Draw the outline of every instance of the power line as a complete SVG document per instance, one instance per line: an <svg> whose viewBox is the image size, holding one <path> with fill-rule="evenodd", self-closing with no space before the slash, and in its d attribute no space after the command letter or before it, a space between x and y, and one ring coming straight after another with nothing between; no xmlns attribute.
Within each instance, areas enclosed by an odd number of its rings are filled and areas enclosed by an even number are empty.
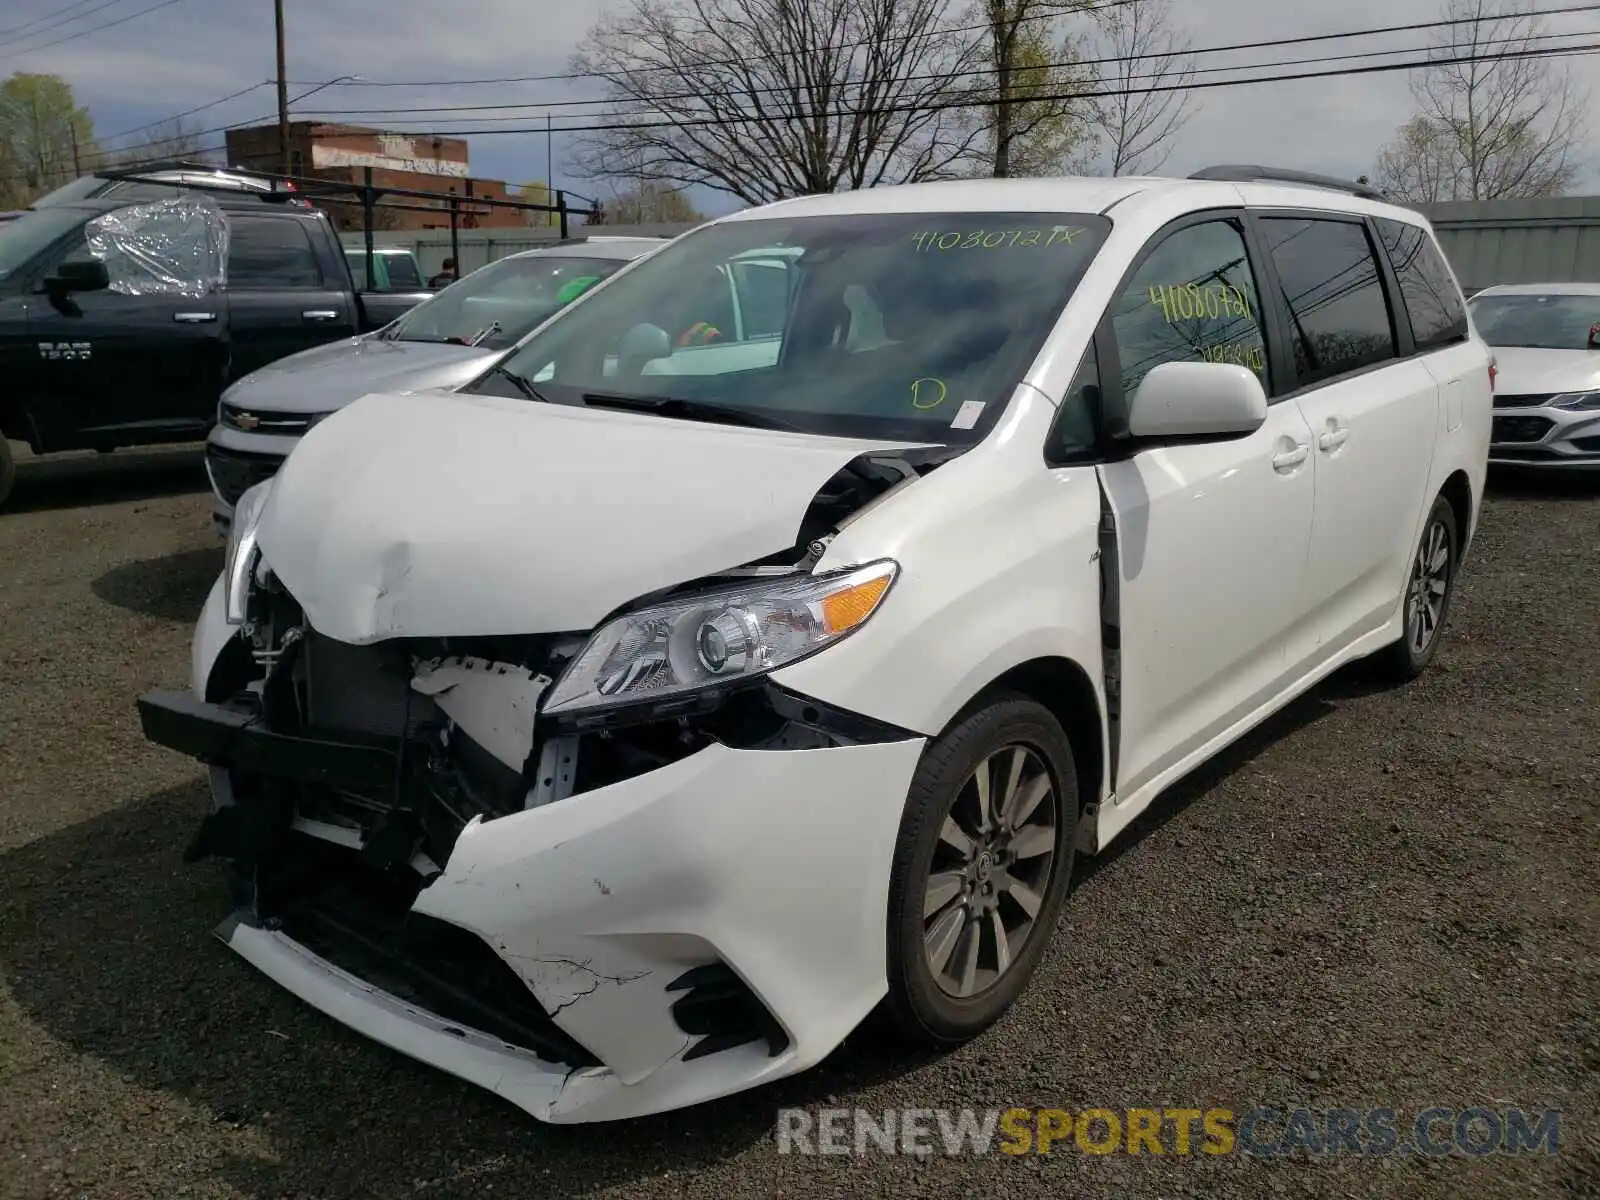
<svg viewBox="0 0 1600 1200"><path fill-rule="evenodd" d="M162 126L242 97L252 92L271 85L267 82L259 82L220 98L130 129L124 130L96 140L113 141Z"/></svg>
<svg viewBox="0 0 1600 1200"><path fill-rule="evenodd" d="M659 95L637 100L611 98L553 102L542 105L536 103L355 110L311 110L310 116L390 116L409 113L488 112L516 109L634 104L653 107L669 101L691 100L703 97L703 91ZM1416 53L1429 48L1413 46L1387 50L1357 51L1307 58L1294 58L1248 64L1185 68L1192 75L1211 75L1223 72L1310 65ZM1109 58L1071 60L1031 65L1024 69L1027 73L1171 57L1167 52L1157 52ZM1600 30L1513 36L1485 39L1479 47L1537 42L1595 36ZM1312 39L1290 38L1244 46L1209 47L1188 52L1192 56L1230 53L1272 45L1293 45L1331 35L1321 35ZM993 66L962 72L907 76L905 82L995 74ZM781 86L734 90L733 98L788 93L791 89ZM505 117L487 117L483 120L504 121L527 120L529 114ZM441 121L471 120L471 116L458 118L441 117ZM1127 79L1152 78L1157 75L1133 75ZM1029 97L1019 94L1016 103L1026 103ZM1590 7L1600 10L1600 3Z"/></svg>
<svg viewBox="0 0 1600 1200"><path fill-rule="evenodd" d="M75 2L53 12L32 19L20 25L0 30L0 38L9 38L13 35L52 19L63 16L72 9L80 8L96 3L96 0L75 0ZM121 0L110 0L112 4ZM101 7L109 6L102 2ZM90 14L80 14L81 17ZM75 17L70 19L75 20L80 18Z"/></svg>
<svg viewBox="0 0 1600 1200"><path fill-rule="evenodd" d="M6 54L0 54L0 61L12 59L44 50L104 31L166 8L184 0L163 0L154 5L119 18L63 37L51 42Z"/></svg>
<svg viewBox="0 0 1600 1200"><path fill-rule="evenodd" d="M1239 86L1389 73L1471 63L1574 56L1600 51L1600 41L1579 46L1425 58L1324 71L1298 72L1241 79L1232 79L1084 91L1080 90L1018 97L1017 104L1052 103L1103 97L1153 94L1172 91L1211 90ZM798 114L764 114L760 115L667 119L646 122L624 121L554 127L553 133L590 133L670 127L718 127L768 122L779 123L800 118ZM920 99L901 104L803 114L808 119L850 117L870 113L877 115L993 107L993 98L965 98L949 100ZM512 128L480 128L439 131L439 136L454 137L546 133L545 125ZM428 136L432 131L394 130L412 136ZM1159 77L1182 75L1183 71L1170 71Z"/></svg>
<svg viewBox="0 0 1600 1200"><path fill-rule="evenodd" d="M424 88L543 82L556 82L595 79L607 80L620 72L570 72L530 76L426 81L363 80L343 85L350 87L389 87ZM986 31L990 25L983 23L879 40L869 40L817 48L751 56L746 59L705 62L702 66L738 66L790 57L805 57L825 51L833 52L927 37ZM1304 43L1443 28L1495 19L1480 17L1460 17L1353 32L1326 34L1239 44L1227 49L1236 51L1296 43ZM1597 4L1580 4L1516 14L1521 17L1536 18L1592 12L1600 8ZM1140 0L1104 0L1079 11L1092 14L1135 3ZM626 74L634 75L674 70L669 66L642 67ZM1056 19L1061 13L1050 12L1022 18L1027 21Z"/></svg>
<svg viewBox="0 0 1600 1200"><path fill-rule="evenodd" d="M1579 56L1600 51L1600 41L1577 46L1427 58L1318 71L1300 71L1248 78L1155 84L1089 91L1081 90L1020 98L1019 103L1059 102L1097 97L1140 95L1189 90L1216 90L1231 87L1388 73L1471 63ZM595 133L613 130L671 127L712 127L796 119L791 116L731 116L640 122L612 122L554 127L559 133ZM925 99L895 106L876 107L869 110L843 108L821 115L831 118L856 116L867 110L879 114L915 111L933 111L992 106L992 100L963 97L944 101ZM441 136L545 133L544 125L528 127L444 131ZM195 132L196 138L237 129L268 120L267 115L250 122L238 122ZM1153 73L1145 78L1160 80L1185 75L1182 70ZM412 136L427 136L426 131L407 131ZM165 161L154 157L148 164ZM1596 36L1593 30L1582 36ZM331 132L320 136L339 136ZM1250 48L1244 45L1227 49Z"/></svg>

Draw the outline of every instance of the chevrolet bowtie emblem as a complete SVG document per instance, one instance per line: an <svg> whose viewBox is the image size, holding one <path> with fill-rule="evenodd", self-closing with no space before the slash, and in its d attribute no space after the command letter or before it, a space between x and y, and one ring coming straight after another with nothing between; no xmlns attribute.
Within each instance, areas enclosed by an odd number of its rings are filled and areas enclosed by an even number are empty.
<svg viewBox="0 0 1600 1200"><path fill-rule="evenodd" d="M261 419L253 414L241 411L234 414L233 423L242 430L253 430L261 424Z"/></svg>

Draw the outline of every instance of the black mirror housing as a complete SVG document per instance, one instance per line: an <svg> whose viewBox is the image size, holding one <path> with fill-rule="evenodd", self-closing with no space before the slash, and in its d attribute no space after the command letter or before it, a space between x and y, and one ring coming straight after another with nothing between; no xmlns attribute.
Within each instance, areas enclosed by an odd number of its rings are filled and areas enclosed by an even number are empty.
<svg viewBox="0 0 1600 1200"><path fill-rule="evenodd" d="M105 263L97 259L68 261L59 265L54 275L45 281L48 289L62 293L105 290L111 286L109 272Z"/></svg>

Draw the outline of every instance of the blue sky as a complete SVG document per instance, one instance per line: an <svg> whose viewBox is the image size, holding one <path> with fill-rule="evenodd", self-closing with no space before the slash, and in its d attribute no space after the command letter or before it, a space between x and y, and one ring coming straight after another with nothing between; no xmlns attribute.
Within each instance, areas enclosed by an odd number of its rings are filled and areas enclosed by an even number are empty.
<svg viewBox="0 0 1600 1200"><path fill-rule="evenodd" d="M595 99L595 84L569 80L460 86L372 86L379 83L538 76L564 73L576 44L604 5L566 0L285 0L291 96L341 76L360 75L362 83L328 87L293 108L296 116L443 132L456 128L440 114L405 118L377 113L334 116L335 110L397 109L449 105L527 105L524 110L471 116L469 126L515 129L544 125L546 105ZM100 136L115 134L216 100L257 83L267 85L193 115L204 128L273 117L274 23L270 0L173 0L144 14L161 0L5 0L0 15L0 77L20 70L61 74L91 110ZM1164 171L1179 174L1210 163L1271 161L1348 176L1370 171L1376 149L1412 108L1402 74L1219 89L1193 95L1194 113ZM1439 0L1351 0L1332 9L1257 0L1178 0L1178 12L1196 23L1188 30L1198 46L1430 20L1439 14ZM507 133L470 137L473 174L517 183L544 178L548 169L544 133ZM603 186L573 176L565 166L566 138L555 138L555 185L593 196ZM1551 29L1600 31L1600 13L1551 20ZM1263 52L1271 59L1347 51L1347 43ZM555 125L580 123L596 110L582 106L555 111ZM1600 79L1600 58L1569 59L1585 80ZM734 204L709 194L693 197L703 211L725 212ZM1210 61L1247 64L1248 57Z"/></svg>

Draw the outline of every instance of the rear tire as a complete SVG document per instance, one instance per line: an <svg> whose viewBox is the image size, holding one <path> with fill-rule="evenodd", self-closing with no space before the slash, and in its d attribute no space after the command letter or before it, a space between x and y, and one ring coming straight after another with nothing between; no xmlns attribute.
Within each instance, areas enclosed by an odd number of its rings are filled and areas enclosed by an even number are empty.
<svg viewBox="0 0 1600 1200"><path fill-rule="evenodd" d="M1053 715L1044 706L1019 695L1002 695L963 717L925 750L910 788L891 873L887 933L888 992L882 1012L898 1033L918 1043L946 1046L966 1041L997 1021L1026 987L1052 935L1069 887L1074 861L1079 804L1071 744Z"/></svg>
<svg viewBox="0 0 1600 1200"><path fill-rule="evenodd" d="M1398 640L1375 654L1372 663L1382 676L1394 682L1406 682L1419 677L1432 661L1439 646L1452 599L1459 557L1460 539L1454 508L1442 495L1433 502L1411 562L1402 599L1402 632Z"/></svg>
<svg viewBox="0 0 1600 1200"><path fill-rule="evenodd" d="M0 507L3 507L13 491L15 485L17 470L15 462L6 439L0 435Z"/></svg>

